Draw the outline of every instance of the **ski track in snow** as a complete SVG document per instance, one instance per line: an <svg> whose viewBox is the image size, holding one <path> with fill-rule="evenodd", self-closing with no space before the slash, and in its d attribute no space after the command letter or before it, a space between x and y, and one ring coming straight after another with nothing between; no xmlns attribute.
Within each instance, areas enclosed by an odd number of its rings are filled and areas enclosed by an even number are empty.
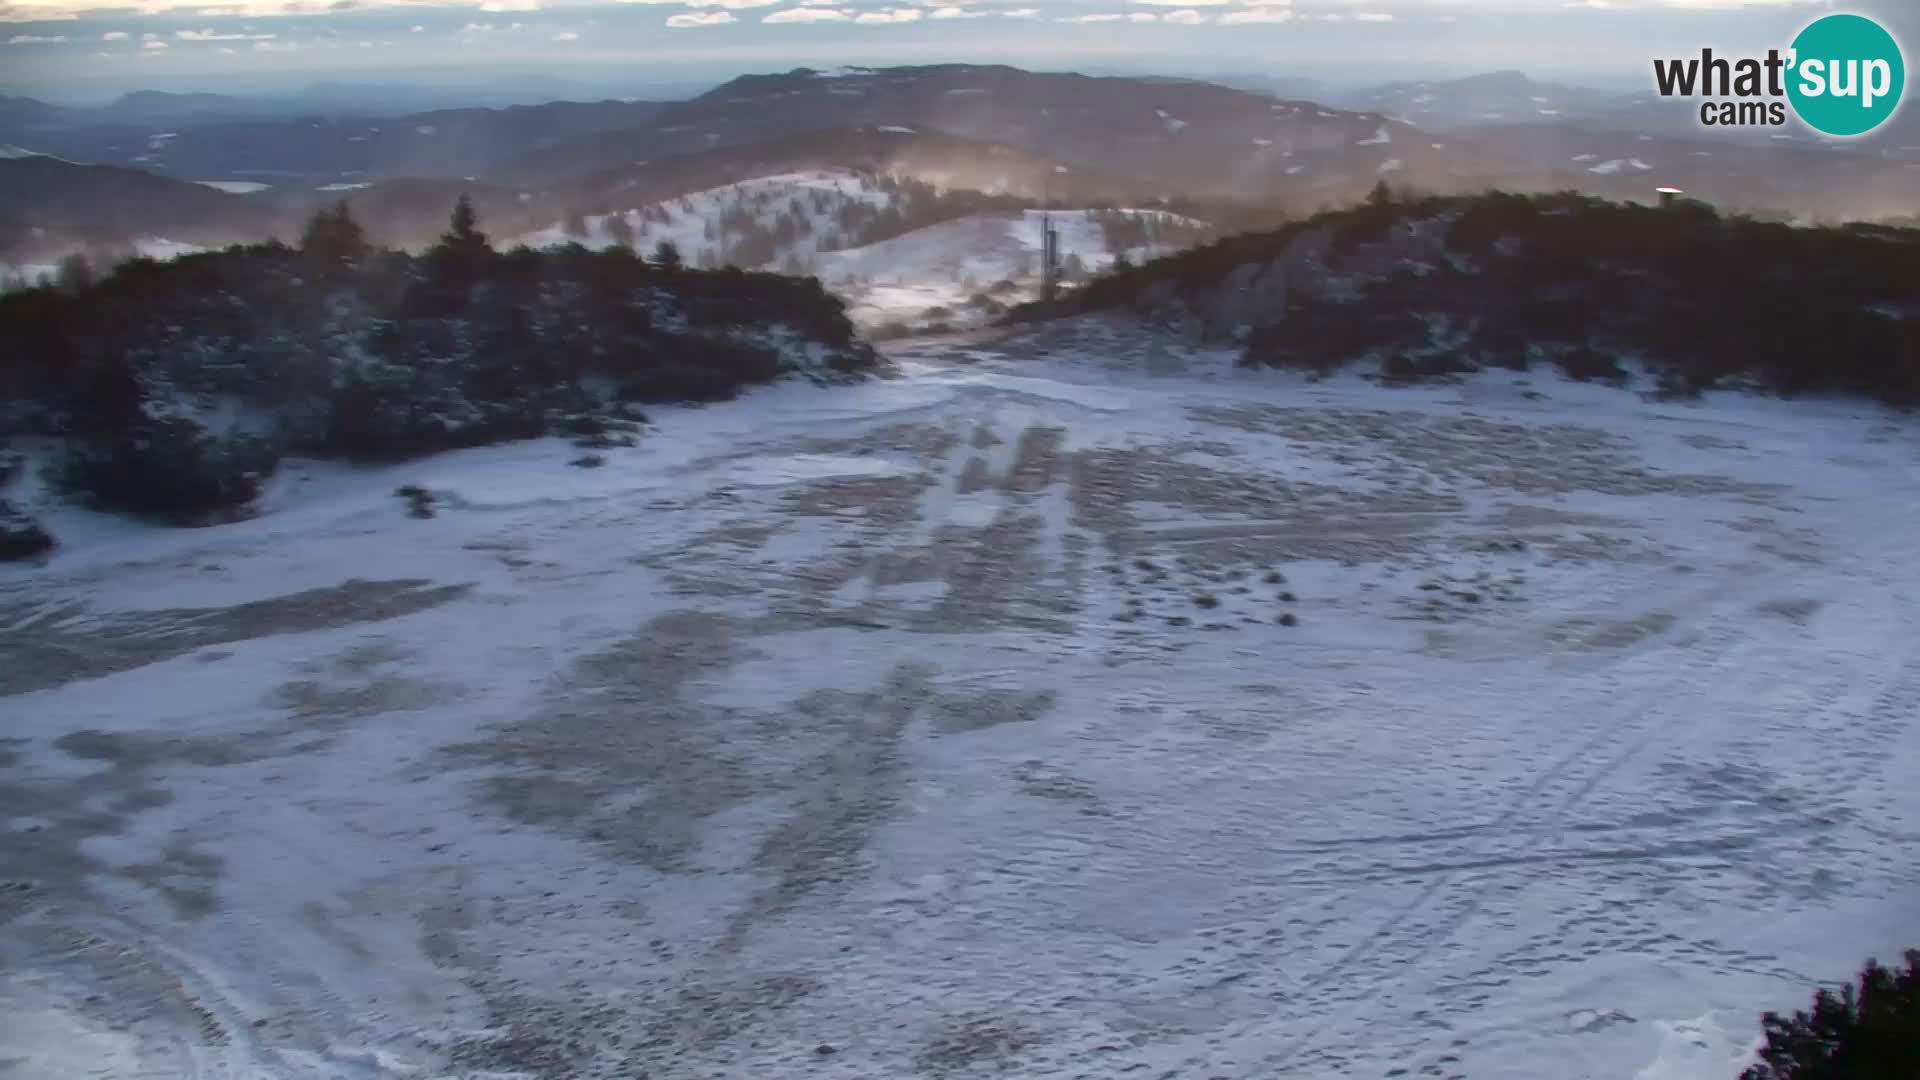
<svg viewBox="0 0 1920 1080"><path fill-rule="evenodd" d="M379 469L289 465L254 520L202 531L147 530L21 494L68 544L47 566L0 570L0 886L0 1077L957 1076L1731 1078L1750 1049L1759 1016L1910 942L1920 822L1920 646L1908 543L1920 515L1915 429L1866 406L1721 397L1683 407L1535 373L1406 390L1233 371L1230 358L1095 324L902 347L899 377L850 388L768 387L727 406L659 411L644 442L584 471L557 439L489 448ZM441 494L435 518L412 520L390 491L412 481Z"/></svg>

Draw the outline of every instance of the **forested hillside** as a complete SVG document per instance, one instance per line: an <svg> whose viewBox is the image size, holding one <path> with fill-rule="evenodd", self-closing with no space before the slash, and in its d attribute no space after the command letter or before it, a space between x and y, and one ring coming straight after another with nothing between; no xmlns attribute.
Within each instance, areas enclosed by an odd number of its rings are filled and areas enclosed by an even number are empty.
<svg viewBox="0 0 1920 1080"><path fill-rule="evenodd" d="M10 349L0 379L0 435L64 438L60 482L100 507L191 522L246 506L282 454L380 461L553 432L592 436L639 421L639 404L726 399L742 387L796 373L822 380L854 377L877 364L873 351L856 339L841 303L813 280L734 270L705 271L684 267L670 245L645 261L626 248L493 251L463 200L442 242L419 256L370 248L344 208L316 216L298 248L269 243L159 262L134 259L95 284L73 274L61 285L0 296L0 324L9 328Z"/></svg>
<svg viewBox="0 0 1920 1080"><path fill-rule="evenodd" d="M1804 228L1722 214L1695 201L1664 208L1608 202L1576 194L1421 198L1396 196L1383 186L1367 204L1274 229L1241 234L1109 275L1053 303L1026 306L1012 317L1033 319L1120 308L1188 327L1203 339L1238 344L1246 365L1329 371L1354 362L1377 362L1383 379L1402 381L1495 368L1553 365L1576 378L1626 382L1639 370L1657 378L1660 392L1684 395L1719 386L1746 386L1786 394L1838 392L1909 406L1920 400L1920 231L1879 226Z"/></svg>

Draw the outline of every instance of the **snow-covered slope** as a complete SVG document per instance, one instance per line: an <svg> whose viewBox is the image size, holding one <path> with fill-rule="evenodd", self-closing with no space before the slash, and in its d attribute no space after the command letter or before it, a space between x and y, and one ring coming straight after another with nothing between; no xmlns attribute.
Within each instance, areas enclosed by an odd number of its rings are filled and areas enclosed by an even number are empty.
<svg viewBox="0 0 1920 1080"><path fill-rule="evenodd" d="M999 304L1031 300L1038 292L1041 272L1043 220L1050 220L1059 237L1060 258L1075 279L1110 269L1116 255L1093 211L1064 210L974 215L859 248L825 254L816 259L815 271L825 284L849 299L852 318L866 326L939 322L961 327L979 322L986 314L972 301L984 293ZM1148 243L1130 247L1125 254L1137 262L1174 250L1170 243ZM1185 222L1162 211L1122 211L1136 217Z"/></svg>
<svg viewBox="0 0 1920 1080"><path fill-rule="evenodd" d="M869 177L846 170L818 170L769 176L695 192L662 202L629 208L614 215L585 216L586 235L569 234L562 222L508 241L537 248L576 241L592 248L604 248L616 242L609 227L609 216L619 216L631 227L635 248L646 254L661 242L673 242L690 265L717 265L736 258L739 236L729 238L721 226L728 215L745 215L756 227L772 228L783 213L797 222L800 232L793 240L777 245L770 259L749 261L749 268L772 267L790 263L800 269L819 251L839 245L842 233L836 217L850 205L884 209L892 205L892 198Z"/></svg>
<svg viewBox="0 0 1920 1080"><path fill-rule="evenodd" d="M1855 405L1711 397L1690 408L1536 375L1389 392L1342 375L1312 385L1141 336L1046 328L1016 341L902 357L907 377L836 390L773 386L727 406L657 412L651 439L582 471L559 443L520 443L377 470L294 469L250 523L73 540L45 567L1 570L0 987L0 1050L24 1075L548 1076L1470 1076L1495 1080L1725 1080L1769 1009L1912 941L1920 808L1920 591L1908 542L1920 523L1920 437L1911 421ZM408 482L441 492L438 517L417 521L390 492Z"/></svg>
<svg viewBox="0 0 1920 1080"><path fill-rule="evenodd" d="M899 211L901 197L877 177L848 170L819 170L775 175L706 190L609 215L583 216L584 234L570 234L562 222L508 241L537 248L574 241L599 249L615 243L610 217L625 220L635 248L646 255L660 242L672 242L691 265L727 263L815 276L849 300L853 318L866 327L937 323L972 326L986 317L984 308L969 303L997 284L1009 283L991 297L998 304L1031 299L1037 292L1041 272L1042 212L1035 211L974 214L930 225L861 246L851 246L847 223L866 211ZM1097 211L1062 209L1049 212L1071 279L1111 267L1115 256ZM1180 247L1172 227L1165 234L1128 247L1127 255L1138 262ZM1115 211L1136 220L1190 228L1194 222L1157 209ZM747 230L780 230L782 217L790 221L777 244L747 238Z"/></svg>
<svg viewBox="0 0 1920 1080"><path fill-rule="evenodd" d="M0 292L15 283L27 286L51 283L57 278L59 271L58 263L32 263L10 264L0 261ZM140 236L132 239L129 244L134 253L142 257L164 261L206 249L193 245L154 236Z"/></svg>

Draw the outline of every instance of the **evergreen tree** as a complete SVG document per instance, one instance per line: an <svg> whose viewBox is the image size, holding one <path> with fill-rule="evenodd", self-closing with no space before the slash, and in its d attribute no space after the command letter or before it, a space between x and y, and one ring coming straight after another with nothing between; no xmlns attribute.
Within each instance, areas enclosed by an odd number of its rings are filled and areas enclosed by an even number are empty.
<svg viewBox="0 0 1920 1080"><path fill-rule="evenodd" d="M490 252L486 235L477 229L477 218L468 195L462 192L451 215L449 231L442 235L439 246L459 255L477 257Z"/></svg>
<svg viewBox="0 0 1920 1080"><path fill-rule="evenodd" d="M609 235L614 245L629 250L634 246L635 236L633 228L624 213L615 213L607 217L606 224Z"/></svg>
<svg viewBox="0 0 1920 1080"><path fill-rule="evenodd" d="M669 240L661 240L654 249L652 260L657 267L663 270L672 271L681 269L684 265L684 260L676 244Z"/></svg>
<svg viewBox="0 0 1920 1080"><path fill-rule="evenodd" d="M58 286L63 292L76 293L84 291L93 285L95 277L91 263L83 253L74 252L62 259L59 265L57 278Z"/></svg>
<svg viewBox="0 0 1920 1080"><path fill-rule="evenodd" d="M1382 207L1394 204L1395 199L1392 192L1385 180L1379 180L1367 196L1366 203L1370 206Z"/></svg>
<svg viewBox="0 0 1920 1080"><path fill-rule="evenodd" d="M493 255L485 234L477 229L477 219L468 196L462 193L451 215L449 229L427 254L436 296L422 296L426 309L450 312L464 304L467 288L483 273L487 260Z"/></svg>
<svg viewBox="0 0 1920 1080"><path fill-rule="evenodd" d="M1907 951L1904 969L1889 969L1869 960L1858 979L1858 988L1846 984L1837 995L1824 987L1816 992L1811 1011L1796 1011L1791 1018L1768 1012L1763 1019L1765 1043L1759 1054L1760 1062L1742 1073L1742 1080L1907 1080L1920 1075L1920 951Z"/></svg>
<svg viewBox="0 0 1920 1080"><path fill-rule="evenodd" d="M318 259L328 261L344 261L364 256L370 249L362 228L352 217L347 203L343 199L333 207L317 211L309 220L303 232L300 247L303 252Z"/></svg>

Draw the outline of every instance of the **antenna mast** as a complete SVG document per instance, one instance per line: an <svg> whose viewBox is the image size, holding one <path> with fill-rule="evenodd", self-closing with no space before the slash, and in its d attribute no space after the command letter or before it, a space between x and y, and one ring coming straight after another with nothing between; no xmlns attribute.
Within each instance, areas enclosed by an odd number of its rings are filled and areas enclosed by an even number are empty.
<svg viewBox="0 0 1920 1080"><path fill-rule="evenodd" d="M1065 170L1057 166L1043 177L1042 252L1042 299L1051 302L1055 297L1059 275L1058 270L1059 264L1058 235L1051 223L1050 206L1050 187L1051 173Z"/></svg>

